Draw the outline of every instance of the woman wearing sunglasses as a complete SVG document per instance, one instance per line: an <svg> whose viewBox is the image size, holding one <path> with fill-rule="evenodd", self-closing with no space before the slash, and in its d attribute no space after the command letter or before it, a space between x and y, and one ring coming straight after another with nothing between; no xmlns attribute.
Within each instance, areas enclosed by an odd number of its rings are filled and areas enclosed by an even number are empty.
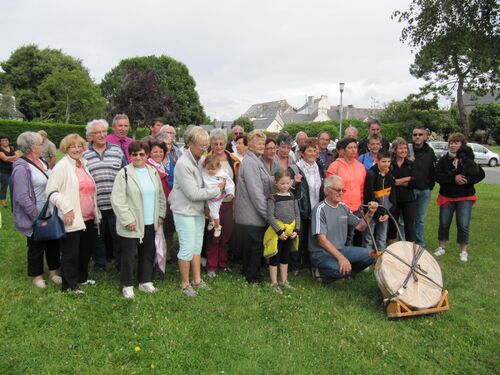
<svg viewBox="0 0 500 375"><path fill-rule="evenodd" d="M144 142L140 141L134 141L127 148L133 162L119 171L114 183L111 197L111 201L117 220L117 232L120 238L121 254L120 276L123 296L128 299L134 298L134 289L133 272L136 249L138 254L138 273L139 290L146 293L154 293L156 289L153 284L152 279L155 254L155 233L158 228L161 230L166 212L166 200L158 170L146 164L150 147Z"/></svg>

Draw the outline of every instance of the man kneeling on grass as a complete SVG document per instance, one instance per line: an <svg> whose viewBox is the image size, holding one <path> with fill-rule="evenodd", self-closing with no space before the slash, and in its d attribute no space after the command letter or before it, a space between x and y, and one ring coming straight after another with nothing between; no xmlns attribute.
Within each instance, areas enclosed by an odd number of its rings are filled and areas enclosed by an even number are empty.
<svg viewBox="0 0 500 375"><path fill-rule="evenodd" d="M325 200L318 203L312 212L311 228L309 238L309 251L312 265L318 268L323 283L330 283L341 278L358 273L372 264L374 260L370 255L370 250L366 248L349 246L345 246L348 232L348 225L355 226L357 230L362 231L367 228L366 222L353 214L346 205L340 201L344 192L344 183L339 176L334 175L324 179L324 186ZM368 212L364 216L369 223L379 205L375 202L369 202Z"/></svg>

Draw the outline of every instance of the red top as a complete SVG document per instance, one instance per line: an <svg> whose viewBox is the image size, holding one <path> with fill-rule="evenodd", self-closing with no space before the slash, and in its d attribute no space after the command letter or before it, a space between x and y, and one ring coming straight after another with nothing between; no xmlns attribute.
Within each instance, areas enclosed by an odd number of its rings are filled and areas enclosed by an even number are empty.
<svg viewBox="0 0 500 375"><path fill-rule="evenodd" d="M341 201L347 205L352 212L359 210L363 202L363 196L366 173L366 169L359 161L355 160L349 164L344 159L339 158L332 163L331 163L327 170L327 176L336 175L340 176L344 183L344 188L346 191L342 197Z"/></svg>
<svg viewBox="0 0 500 375"><path fill-rule="evenodd" d="M437 201L438 206L446 208L450 202L468 201L472 201L474 204L477 200L477 199L476 195L474 195L463 197L459 197L453 198L444 196L440 194L438 194Z"/></svg>
<svg viewBox="0 0 500 375"><path fill-rule="evenodd" d="M76 168L76 172L79 183L80 205L82 216L84 221L90 220L95 218L95 206L94 199L95 189L95 184L91 177L87 174L83 167L78 167L80 168Z"/></svg>

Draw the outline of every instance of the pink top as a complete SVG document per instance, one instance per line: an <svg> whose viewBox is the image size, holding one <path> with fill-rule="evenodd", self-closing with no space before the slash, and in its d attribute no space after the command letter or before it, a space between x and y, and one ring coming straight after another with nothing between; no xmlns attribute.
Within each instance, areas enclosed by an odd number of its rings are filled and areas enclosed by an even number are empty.
<svg viewBox="0 0 500 375"><path fill-rule="evenodd" d="M356 211L361 207L363 200L364 187L366 175L366 169L361 163L356 160L349 164L343 158L338 158L328 167L327 176L336 175L340 176L344 183L344 188L346 191L341 200L341 201L347 205L352 212Z"/></svg>
<svg viewBox="0 0 500 375"><path fill-rule="evenodd" d="M95 185L94 181L91 178L85 171L83 167L78 167L80 168L76 168L76 172L79 183L80 205L82 216L84 221L90 220L95 218L95 205L94 201Z"/></svg>
<svg viewBox="0 0 500 375"><path fill-rule="evenodd" d="M128 150L129 145L134 141L134 139L127 137L126 137L122 139L118 138L114 133L107 135L107 142L113 144L114 144L121 148L124 153L126 156L129 163L131 162L131 159Z"/></svg>

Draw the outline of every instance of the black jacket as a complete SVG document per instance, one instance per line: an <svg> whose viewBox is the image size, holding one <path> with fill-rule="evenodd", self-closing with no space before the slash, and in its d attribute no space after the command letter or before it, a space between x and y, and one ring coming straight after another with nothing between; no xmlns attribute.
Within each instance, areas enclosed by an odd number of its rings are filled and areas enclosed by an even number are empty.
<svg viewBox="0 0 500 375"><path fill-rule="evenodd" d="M395 181L390 171L385 175L381 174L377 165L375 165L367 171L365 182L363 198L364 200L364 204L368 204L371 201L375 201L387 209L389 209L396 204ZM379 208L376 213L376 218L387 213L385 209Z"/></svg>
<svg viewBox="0 0 500 375"><path fill-rule="evenodd" d="M414 173L414 163L406 158L400 168L394 159L391 164L391 172L394 178L394 179L398 179L409 176L413 178L412 179L407 186L396 186L396 201L399 203L403 203L410 202L415 200L415 196L413 191Z"/></svg>
<svg viewBox="0 0 500 375"><path fill-rule="evenodd" d="M364 138L360 140L358 144L358 155L361 155L367 152L368 152L367 146L368 140L367 142L367 138ZM381 141L381 145L383 149L389 150L390 146L390 142L385 138L382 137Z"/></svg>
<svg viewBox="0 0 500 375"><path fill-rule="evenodd" d="M288 169L291 174L292 182L296 173L300 173L302 176L302 181L293 188L293 192L298 202L300 213L302 218L309 219L311 218L312 209L310 200L309 195L309 187L305 176L302 170L298 166L294 165ZM325 175L321 165L317 161L320 177L323 182ZM324 195L323 188L320 188L319 201L324 200Z"/></svg>
<svg viewBox="0 0 500 375"><path fill-rule="evenodd" d="M448 153L439 159L436 170L436 180L440 185L439 193L446 197L452 198L467 197L475 194L475 190L474 185L485 178L485 173L483 169L474 162L474 154L471 148L467 146L464 146L457 152L456 157L458 160L457 168L453 165L454 157ZM462 185L457 185L454 177L460 174L464 175L467 179L469 183Z"/></svg>
<svg viewBox="0 0 500 375"><path fill-rule="evenodd" d="M412 150L415 158L414 163L414 178L412 181L412 185L415 189L422 190L430 189L432 190L435 184L435 172L437 161L434 151L427 143L424 143L422 148L416 148L413 144Z"/></svg>

